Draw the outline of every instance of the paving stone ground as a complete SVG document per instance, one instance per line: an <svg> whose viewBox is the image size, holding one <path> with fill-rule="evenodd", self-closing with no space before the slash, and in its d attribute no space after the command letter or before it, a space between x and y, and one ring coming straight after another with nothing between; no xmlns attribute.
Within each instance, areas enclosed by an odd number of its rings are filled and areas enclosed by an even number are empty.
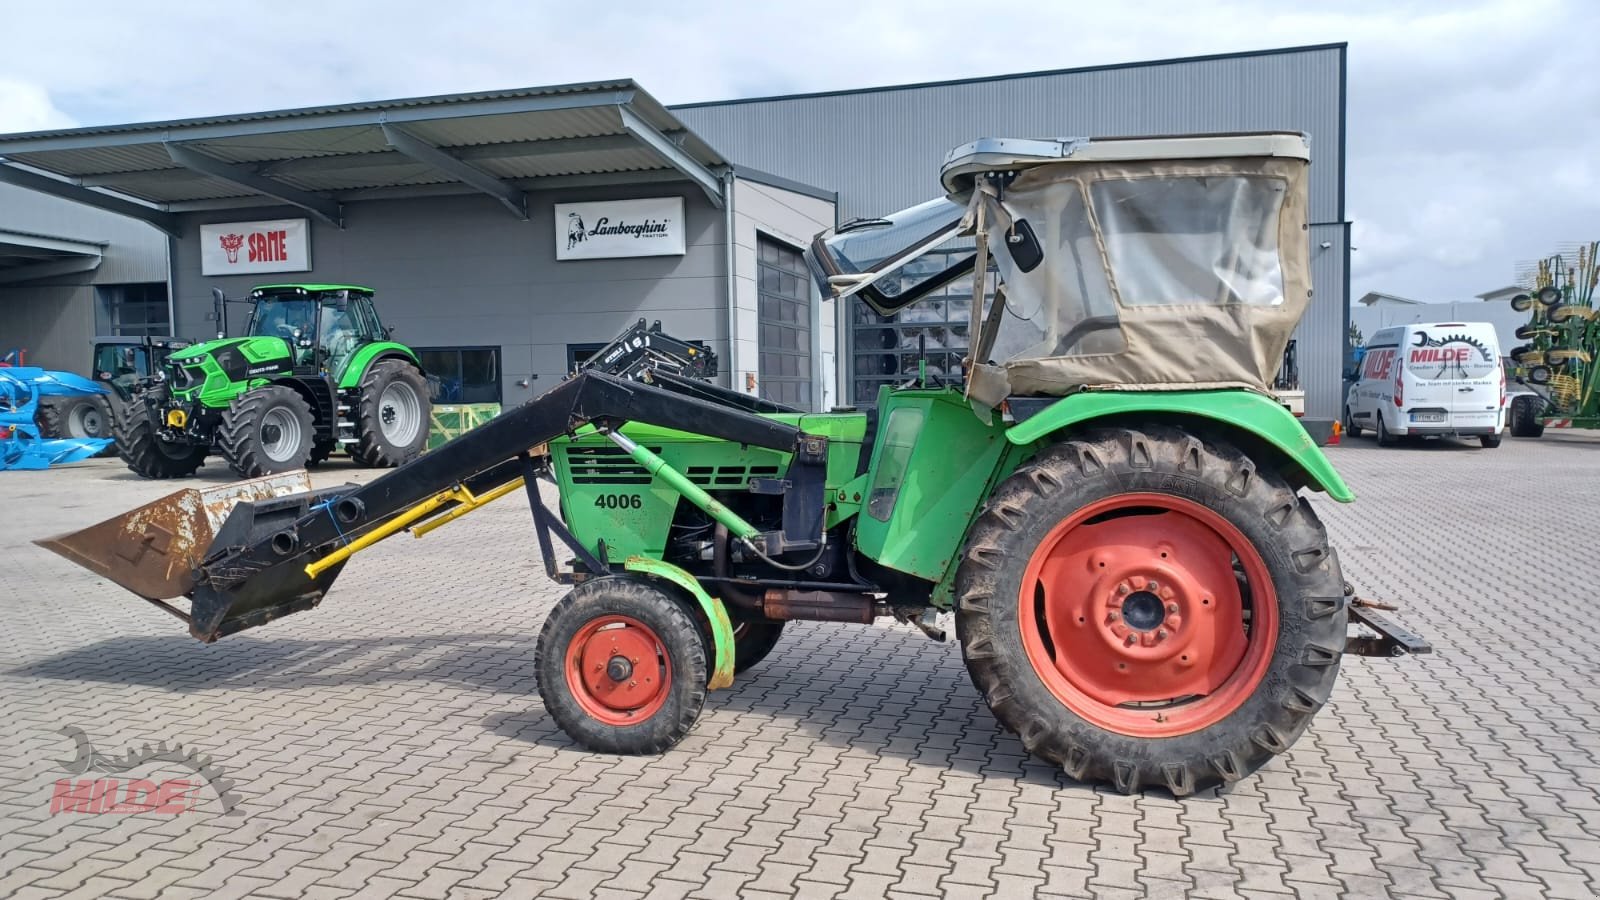
<svg viewBox="0 0 1600 900"><path fill-rule="evenodd" d="M138 480L112 460L0 478L0 896L29 897L679 897L1349 896L1594 898L1600 889L1600 660L1595 584L1600 581L1600 441L1556 435L1490 450L1447 442L1383 451L1362 439L1328 451L1361 497L1352 507L1315 499L1350 579L1367 595L1403 600L1401 619L1434 640L1436 655L1402 660L1347 660L1334 699L1292 751L1234 788L1178 801L1084 787L1026 756L1017 740L999 729L968 681L957 646L934 644L908 628L794 624L775 655L730 690L713 692L697 731L664 757L628 758L582 752L554 727L537 696L531 670L538 627L560 590L543 577L525 508L507 500L420 541L400 536L352 562L323 607L205 647L175 620L28 543L34 538L85 525L179 486ZM115 758L161 742L210 755L234 814L207 788L197 809L177 815L50 813L52 790L75 755L66 729L79 729L96 750ZM188 774L178 763L148 760L117 777L159 780ZM335 463L318 483L372 477Z"/></svg>

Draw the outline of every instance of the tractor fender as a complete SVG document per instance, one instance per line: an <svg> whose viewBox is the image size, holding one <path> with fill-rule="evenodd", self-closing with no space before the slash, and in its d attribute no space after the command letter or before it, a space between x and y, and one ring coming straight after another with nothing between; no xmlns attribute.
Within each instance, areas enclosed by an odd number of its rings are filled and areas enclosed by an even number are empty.
<svg viewBox="0 0 1600 900"><path fill-rule="evenodd" d="M364 345L351 355L339 376L338 389L352 389L358 386L362 378L373 363L385 359L401 359L415 366L421 371L422 367L416 354L408 347L397 342L381 341Z"/></svg>
<svg viewBox="0 0 1600 900"><path fill-rule="evenodd" d="M1236 389L1191 391L1086 391L1064 397L1040 412L1008 429L1005 436L1012 444L1031 445L1061 430L1097 420L1135 416L1147 419L1209 420L1253 438L1251 442L1282 454L1278 461L1301 471L1308 483L1341 503L1353 502L1355 495L1295 417L1272 397L1250 391Z"/></svg>
<svg viewBox="0 0 1600 900"><path fill-rule="evenodd" d="M732 686L734 671L734 641L732 625L722 601L709 595L692 574L670 563L644 556L631 556L625 562L626 569L666 580L687 591L697 602L710 624L713 642L713 667L707 686L710 690Z"/></svg>

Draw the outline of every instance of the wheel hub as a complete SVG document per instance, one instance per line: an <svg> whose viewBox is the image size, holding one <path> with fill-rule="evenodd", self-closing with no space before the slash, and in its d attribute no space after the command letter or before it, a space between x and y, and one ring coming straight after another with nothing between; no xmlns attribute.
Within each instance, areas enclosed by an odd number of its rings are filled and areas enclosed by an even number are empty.
<svg viewBox="0 0 1600 900"><path fill-rule="evenodd" d="M614 682L622 682L630 679L633 673L633 664L623 656L614 656L607 662L607 675Z"/></svg>
<svg viewBox="0 0 1600 900"><path fill-rule="evenodd" d="M261 438L263 443L268 444L276 444L282 439L282 430L279 426L269 424L263 426L261 430Z"/></svg>
<svg viewBox="0 0 1600 900"><path fill-rule="evenodd" d="M1033 665L1052 692L1074 711L1099 726L1124 733L1180 733L1227 714L1255 689L1276 638L1276 598L1263 561L1248 540L1226 519L1201 505L1165 494L1126 494L1093 503L1069 517L1049 533L1029 560L1022 584L1024 646ZM1243 588L1234 568L1238 561L1246 571L1248 588Z"/></svg>
<svg viewBox="0 0 1600 900"><path fill-rule="evenodd" d="M1147 589L1129 592L1121 601L1120 616L1127 627L1138 632L1154 632L1166 617L1165 605L1161 597Z"/></svg>
<svg viewBox="0 0 1600 900"><path fill-rule="evenodd" d="M671 687L671 668L662 643L653 630L638 620L627 616L609 615L589 621L574 636L567 651L567 681L573 695L586 714L599 721L614 725L633 724L651 716L664 705Z"/></svg>

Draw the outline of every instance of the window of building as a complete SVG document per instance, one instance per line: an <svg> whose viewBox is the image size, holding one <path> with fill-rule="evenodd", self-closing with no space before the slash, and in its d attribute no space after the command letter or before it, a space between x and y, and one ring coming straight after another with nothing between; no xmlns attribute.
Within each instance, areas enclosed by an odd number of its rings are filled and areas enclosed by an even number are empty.
<svg viewBox="0 0 1600 900"><path fill-rule="evenodd" d="M880 386L902 384L918 375L919 346L925 349L928 376L953 385L962 380L961 361L968 349L973 280L970 273L932 292L928 296L890 316L881 315L858 298L851 298L853 354L853 395L856 406L874 405ZM973 252L969 245L929 253L906 265L905 278L916 280L943 269ZM986 281L992 288L993 274Z"/></svg>
<svg viewBox="0 0 1600 900"><path fill-rule="evenodd" d="M566 371L570 373L576 371L580 365L589 360L596 353L609 345L605 342L584 342L567 345L567 364Z"/></svg>
<svg viewBox="0 0 1600 900"><path fill-rule="evenodd" d="M439 403L502 403L502 393L500 375L500 347L475 347L451 347L415 348L425 371L440 380Z"/></svg>
<svg viewBox="0 0 1600 900"><path fill-rule="evenodd" d="M100 335L119 336L167 336L172 334L167 287L163 282L97 286L96 333Z"/></svg>
<svg viewBox="0 0 1600 900"><path fill-rule="evenodd" d="M762 236L758 238L758 385L763 398L802 409L813 409L812 318L812 286L800 251Z"/></svg>

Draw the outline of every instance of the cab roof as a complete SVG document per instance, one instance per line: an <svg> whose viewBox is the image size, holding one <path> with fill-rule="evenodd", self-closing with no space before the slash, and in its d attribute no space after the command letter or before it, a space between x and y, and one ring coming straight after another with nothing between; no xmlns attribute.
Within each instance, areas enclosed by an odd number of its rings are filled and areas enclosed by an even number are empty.
<svg viewBox="0 0 1600 900"><path fill-rule="evenodd" d="M985 172L1010 171L1053 163L1081 162L1086 163L1155 161L1251 157L1284 157L1310 161L1309 138L1301 132L1243 132L1199 135L1044 139L985 138L957 147L948 153L941 171L941 182L947 191L956 194L970 187L974 175Z"/></svg>
<svg viewBox="0 0 1600 900"><path fill-rule="evenodd" d="M259 298L265 295L308 295L338 292L349 292L370 295L374 293L373 289L364 286L345 284L330 284L309 283L305 284L272 284L255 286L251 292L251 296Z"/></svg>

